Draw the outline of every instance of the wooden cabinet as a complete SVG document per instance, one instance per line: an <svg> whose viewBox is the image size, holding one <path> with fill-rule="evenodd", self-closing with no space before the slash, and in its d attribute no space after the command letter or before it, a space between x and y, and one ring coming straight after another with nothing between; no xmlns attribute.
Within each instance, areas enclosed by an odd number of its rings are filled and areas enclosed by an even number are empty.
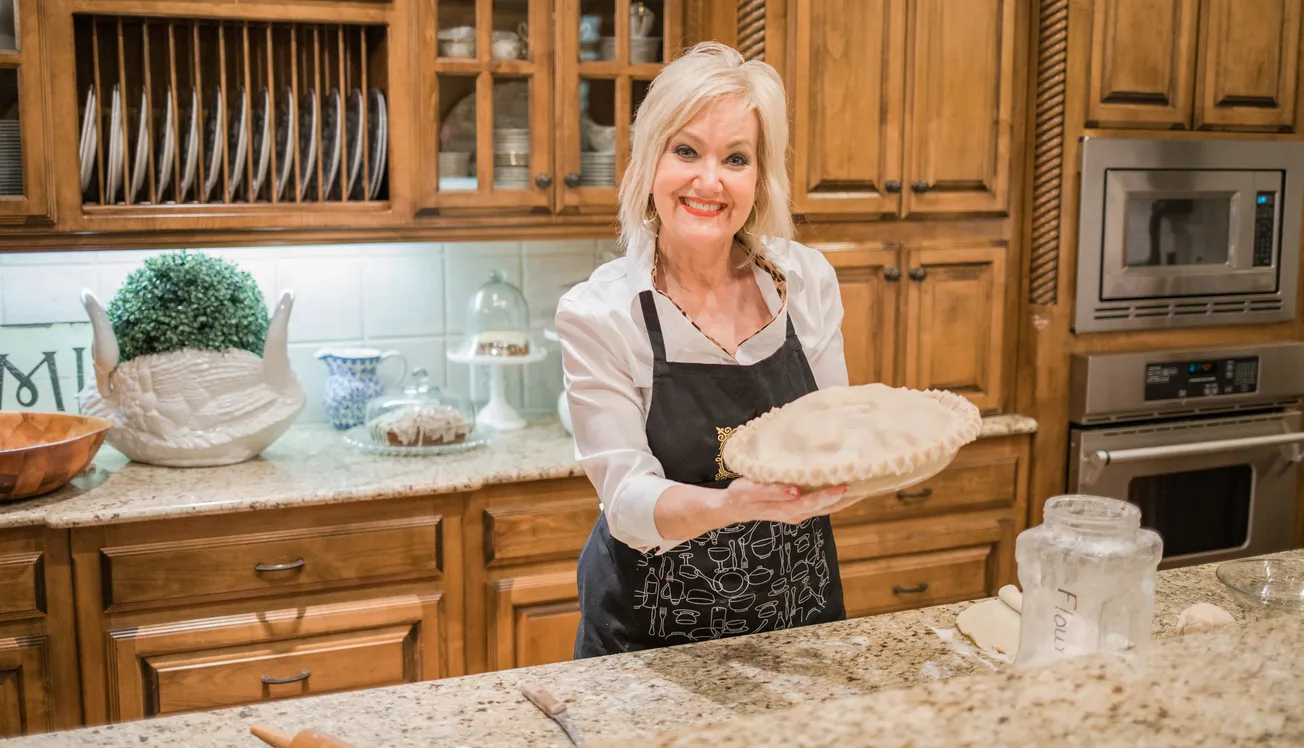
<svg viewBox="0 0 1304 748"><path fill-rule="evenodd" d="M1299 0L1202 0L1200 42L1202 52L1197 75L1195 121L1196 128L1278 130L1291 128L1295 119L1300 38L1301 6Z"/></svg>
<svg viewBox="0 0 1304 748"><path fill-rule="evenodd" d="M1007 279L1006 246L1000 242L989 244L937 244L906 248L848 243L815 245L833 264L838 275L844 310L843 332L849 379L852 384L875 382L918 388L949 389L968 398L983 411L998 411L1003 404L1007 353L1004 329Z"/></svg>
<svg viewBox="0 0 1304 748"><path fill-rule="evenodd" d="M1291 131L1295 124L1301 9L1298 0L1094 0L1087 126L1109 128L1213 129L1251 131Z"/></svg>
<svg viewBox="0 0 1304 748"><path fill-rule="evenodd" d="M820 245L837 273L844 311L843 325L844 351L850 383L854 385L872 382L894 383L898 381L896 356L902 283L898 249L894 248L868 247L856 244Z"/></svg>
<svg viewBox="0 0 1304 748"><path fill-rule="evenodd" d="M578 557L599 515L599 501L587 478L489 486L469 496L466 513L466 660L468 672L473 673L571 660L579 619L576 571Z"/></svg>
<svg viewBox="0 0 1304 748"><path fill-rule="evenodd" d="M1091 71L1087 119L1101 127L1178 127L1187 124L1191 109L1199 0L1096 0L1092 25Z"/></svg>
<svg viewBox="0 0 1304 748"><path fill-rule="evenodd" d="M461 496L453 496L243 513L221 518L200 517L74 529L72 537L85 721L94 724L307 695L462 675Z"/></svg>
<svg viewBox="0 0 1304 748"><path fill-rule="evenodd" d="M0 224L25 223L48 223L51 214L48 199L47 133L44 97L45 83L41 61L41 34L38 0L11 0L0 5Z"/></svg>
<svg viewBox="0 0 1304 748"><path fill-rule="evenodd" d="M72 728L80 724L81 712L78 682L67 532L40 528L23 528L0 531L0 738Z"/></svg>
<svg viewBox="0 0 1304 748"><path fill-rule="evenodd" d="M966 397L984 411L996 410L1001 406L1003 393L1004 321L1006 267L1004 246L977 247L955 246L912 249L907 252L909 288L906 294L904 374L904 385L918 389L948 389Z"/></svg>
<svg viewBox="0 0 1304 748"><path fill-rule="evenodd" d="M575 567L571 565L556 571L503 578L490 582L486 591L486 623L488 627L488 663L492 669L498 670L554 663L572 659L580 617Z"/></svg>
<svg viewBox="0 0 1304 748"><path fill-rule="evenodd" d="M1009 211L1011 154L1016 92L1017 3L1013 0L979 0L955 4L940 0L834 0L793 0L790 14L794 53L789 76L794 103L794 202L799 212L811 214L1003 214Z"/></svg>
<svg viewBox="0 0 1304 748"><path fill-rule="evenodd" d="M903 213L1003 213L1009 210L1015 77L1015 23L1017 0L968 0L962 4L943 0L911 0L910 27L906 94L908 99L905 138L905 184L909 191Z"/></svg>

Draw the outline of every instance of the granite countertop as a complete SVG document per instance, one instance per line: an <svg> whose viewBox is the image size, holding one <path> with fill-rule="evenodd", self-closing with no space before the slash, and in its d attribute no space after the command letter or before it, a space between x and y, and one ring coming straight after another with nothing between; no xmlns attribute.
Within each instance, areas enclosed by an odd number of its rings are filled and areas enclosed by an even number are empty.
<svg viewBox="0 0 1304 748"><path fill-rule="evenodd" d="M350 502L365 499L395 498L477 490L485 485L584 476L575 458L572 440L554 416L531 422L525 429L498 435L490 445L461 454L429 458L396 458L366 454L344 443L340 433L325 425L302 425L293 427L258 458L237 465L208 468L166 468L133 463L105 444L88 471L54 493L28 500L0 504L0 528L45 524L54 527L73 527L182 516ZM1037 428L1034 420L1014 414L985 418L981 438L1030 433Z"/></svg>
<svg viewBox="0 0 1304 748"><path fill-rule="evenodd" d="M121 724L16 740L13 748L96 746L111 748L182 744L199 748L262 745L248 734L249 725L266 724L293 732L313 726L364 747L569 745L559 729L519 694L519 684L528 680L542 685L567 702L569 714L591 744L650 745L654 734L663 745L688 745L690 733L727 745L870 744L855 738L857 730L901 744L920 733L920 745L968 745L1007 724L995 744L1038 744L1043 727L1057 745L1111 743L1112 735L1157 734L1180 737L1147 745L1190 745L1199 741L1190 733L1228 728L1235 737L1264 729L1298 729L1304 706L1299 673L1304 673L1304 631L1279 622L1155 646L1145 658L1103 662L1091 658L1022 674L974 649L954 628L956 616L969 602L842 622L630 654ZM1215 564L1161 572L1157 582L1155 637L1172 640L1179 611L1196 602L1214 602L1242 621L1243 615L1214 576ZM1283 699L1294 699L1296 722L1289 724L1279 708ZM1222 704L1199 704L1204 695L1226 697ZM1113 708L1128 725L1112 725ZM1304 559L1304 550L1280 555Z"/></svg>

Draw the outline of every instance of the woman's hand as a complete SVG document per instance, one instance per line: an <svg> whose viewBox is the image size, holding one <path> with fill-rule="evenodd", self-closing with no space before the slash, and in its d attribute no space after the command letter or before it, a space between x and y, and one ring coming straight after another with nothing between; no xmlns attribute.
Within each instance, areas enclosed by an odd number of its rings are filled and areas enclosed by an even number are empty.
<svg viewBox="0 0 1304 748"><path fill-rule="evenodd" d="M839 505L847 490L847 486L835 486L804 494L794 485L757 483L744 478L733 480L726 490L726 500L737 512L744 521L757 520L798 524L809 518L826 514Z"/></svg>

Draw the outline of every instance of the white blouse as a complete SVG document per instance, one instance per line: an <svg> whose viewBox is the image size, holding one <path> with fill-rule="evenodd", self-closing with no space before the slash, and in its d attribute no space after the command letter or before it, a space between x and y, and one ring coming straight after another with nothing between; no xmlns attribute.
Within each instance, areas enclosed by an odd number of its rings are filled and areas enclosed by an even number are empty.
<svg viewBox="0 0 1304 748"><path fill-rule="evenodd" d="M641 251L597 267L590 279L575 286L559 301L555 323L561 343L564 379L578 460L598 492L611 535L637 550L667 550L689 539L662 538L654 521L654 507L661 494L676 483L665 478L665 471L648 446L645 429L652 393L653 356L638 298L641 291L653 288L650 253ZM739 346L733 358L694 326L668 297L653 292L669 361L749 366L773 354L784 342L789 314L819 388L848 384L841 329L843 310L835 271L820 252L792 241L780 252L773 248L766 254L786 279L787 301L785 305L773 278L761 267L754 267L757 283L775 319Z"/></svg>

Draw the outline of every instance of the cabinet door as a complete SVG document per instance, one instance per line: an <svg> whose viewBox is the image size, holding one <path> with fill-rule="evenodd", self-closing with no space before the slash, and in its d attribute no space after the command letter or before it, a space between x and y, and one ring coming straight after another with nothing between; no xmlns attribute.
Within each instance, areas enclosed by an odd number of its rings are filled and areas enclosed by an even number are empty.
<svg viewBox="0 0 1304 748"><path fill-rule="evenodd" d="M901 196L901 147L904 71L902 42L905 31L905 0L797 0L794 11L795 79L791 89L795 107L793 173L793 197L797 212L811 214L862 213L898 213Z"/></svg>
<svg viewBox="0 0 1304 748"><path fill-rule="evenodd" d="M554 144L558 159L560 203L568 212L613 213L617 206L617 189L628 162L631 123L651 84L666 62L678 54L683 38L684 3L680 0L644 0L641 13L631 14L630 0L559 0L558 71L560 120Z"/></svg>
<svg viewBox="0 0 1304 748"><path fill-rule="evenodd" d="M1201 41L1202 56L1197 87L1196 127L1210 129L1245 130L1292 130L1295 118L1301 9L1299 0L1205 0L1202 6Z"/></svg>
<svg viewBox="0 0 1304 748"><path fill-rule="evenodd" d="M850 385L878 382L893 385L898 383L896 350L902 271L899 266L900 252L895 248L867 248L863 245L822 245L815 248L822 250L837 272L844 311L842 330Z"/></svg>
<svg viewBox="0 0 1304 748"><path fill-rule="evenodd" d="M1087 125L1096 127L1185 128L1190 126L1196 51L1198 0L1096 0L1093 23Z"/></svg>
<svg viewBox="0 0 1304 748"><path fill-rule="evenodd" d="M333 692L386 686L437 678L447 651L441 638L442 596L434 592L255 612L247 614L126 627L108 631L109 657L111 721L118 722L151 716L201 710Z"/></svg>
<svg viewBox="0 0 1304 748"><path fill-rule="evenodd" d="M42 80L38 62L40 57L36 0L1 0L0 5L0 222L17 222L48 214L47 192L46 135L43 119Z"/></svg>
<svg viewBox="0 0 1304 748"><path fill-rule="evenodd" d="M908 252L909 286L907 292L905 386L921 389L930 388L951 390L966 397L982 410L995 410L1001 406L1004 314L1006 274L1004 245L980 247L939 247L915 249Z"/></svg>
<svg viewBox="0 0 1304 748"><path fill-rule="evenodd" d="M553 55L552 10L547 0L440 0L419 4L421 101L429 103L421 114L424 163L422 172L435 178L421 178L423 204L441 209L519 209L522 213L553 205L552 113Z"/></svg>
<svg viewBox="0 0 1304 748"><path fill-rule="evenodd" d="M0 738L4 738L48 731L55 728L47 695L52 691L47 679L46 664L49 658L45 639L40 637L0 638Z"/></svg>
<svg viewBox="0 0 1304 748"><path fill-rule="evenodd" d="M564 572L525 574L489 582L487 593L486 623L488 627L489 669L502 670L571 660L580 618L575 570Z"/></svg>
<svg viewBox="0 0 1304 748"><path fill-rule="evenodd" d="M1017 0L968 0L958 3L947 0L912 0L908 23L910 27L907 78L907 122L905 148L907 194L904 212L953 213L1003 213L1008 212L1015 69L1015 22Z"/></svg>

